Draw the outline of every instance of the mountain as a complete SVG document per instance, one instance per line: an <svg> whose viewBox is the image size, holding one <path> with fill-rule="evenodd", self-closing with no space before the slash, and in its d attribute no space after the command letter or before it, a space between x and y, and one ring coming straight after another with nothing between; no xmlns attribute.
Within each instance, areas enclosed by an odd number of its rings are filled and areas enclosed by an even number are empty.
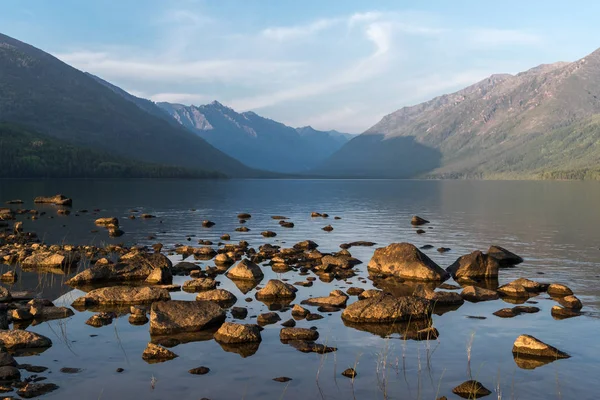
<svg viewBox="0 0 600 400"><path fill-rule="evenodd" d="M116 156L145 162L176 166L197 170L220 171L232 176L257 176L257 172L221 152L196 135L181 127L149 113L88 75L64 63L47 53L0 33L0 121L15 123L40 133L48 135L79 147L85 147Z"/></svg>
<svg viewBox="0 0 600 400"><path fill-rule="evenodd" d="M295 129L273 120L262 117L253 112L240 113L215 101L209 104L198 106L185 106L180 104L162 103L157 104L179 123L225 153L241 161L250 167L272 171L287 173L305 172L321 163L348 141L349 135L334 131L324 132L308 127Z"/></svg>
<svg viewBox="0 0 600 400"><path fill-rule="evenodd" d="M126 178L221 178L225 176L215 172L205 172L178 167L139 162L86 148L81 148L52 137L15 125L0 122L0 178Z"/></svg>
<svg viewBox="0 0 600 400"><path fill-rule="evenodd" d="M600 164L600 49L588 56L572 63L558 63L539 66L515 75L504 74L495 75L457 92L441 96L415 106L405 107L386 116L377 124L349 142L314 171L319 174L349 176L464 178L565 178L596 176Z"/></svg>

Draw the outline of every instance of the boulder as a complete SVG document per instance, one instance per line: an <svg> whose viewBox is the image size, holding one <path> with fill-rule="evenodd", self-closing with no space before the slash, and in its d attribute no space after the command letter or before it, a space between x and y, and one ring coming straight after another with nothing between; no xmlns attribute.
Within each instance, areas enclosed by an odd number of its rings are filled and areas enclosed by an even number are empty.
<svg viewBox="0 0 600 400"><path fill-rule="evenodd" d="M150 335L168 335L185 332L197 332L221 324L226 318L224 311L215 303L208 301L190 301L170 300L172 301L157 302L152 305L150 315Z"/></svg>
<svg viewBox="0 0 600 400"><path fill-rule="evenodd" d="M367 289L362 292L362 293L358 295L358 299L361 300L376 297L383 295L384 291L377 289Z"/></svg>
<svg viewBox="0 0 600 400"><path fill-rule="evenodd" d="M408 243L395 243L386 247L376 249L374 254L368 265L368 269L371 273L394 276L401 279L431 281L444 281L450 275L436 264L417 248L413 245Z"/></svg>
<svg viewBox="0 0 600 400"><path fill-rule="evenodd" d="M346 307L346 303L349 297L344 293L338 290L331 292L329 296L325 297L320 297L310 298L302 301L301 304L305 305L318 306L330 306L340 308Z"/></svg>
<svg viewBox="0 0 600 400"><path fill-rule="evenodd" d="M212 301L225 308L232 306L237 301L237 297L230 292L224 289L214 289L203 292L198 293L196 297L196 301L205 301L207 300Z"/></svg>
<svg viewBox="0 0 600 400"><path fill-rule="evenodd" d="M100 327L104 326L109 325L112 323L113 319L117 317L117 315L113 312L101 312L90 317L86 322L86 324L95 327Z"/></svg>
<svg viewBox="0 0 600 400"><path fill-rule="evenodd" d="M292 308L291 312L293 317L300 318L304 318L311 313L310 312L309 310L299 305L295 304Z"/></svg>
<svg viewBox="0 0 600 400"><path fill-rule="evenodd" d="M500 265L496 259L479 251L474 251L472 253L462 256L446 269L447 272L452 275L454 279L458 280L466 278L477 279L477 278L492 279L498 279L498 270Z"/></svg>
<svg viewBox="0 0 600 400"><path fill-rule="evenodd" d="M430 221L424 219L418 216L413 216L411 220L411 224L414 226L418 226L426 224L430 222Z"/></svg>
<svg viewBox="0 0 600 400"><path fill-rule="evenodd" d="M105 217L103 218L99 218L95 220L95 224L101 226L110 226L117 227L119 226L119 222L117 218L115 217Z"/></svg>
<svg viewBox="0 0 600 400"><path fill-rule="evenodd" d="M582 303L576 296L572 295L569 295L564 297L558 298L558 302L565 308L572 310L579 311L583 307Z"/></svg>
<svg viewBox="0 0 600 400"><path fill-rule="evenodd" d="M34 198L34 203L43 204L51 204L63 206L72 206L72 199L68 198L65 196L61 194L57 194L57 195L50 197L44 197L42 196Z"/></svg>
<svg viewBox="0 0 600 400"><path fill-rule="evenodd" d="M452 389L453 393L461 397L468 399L475 399L481 397L487 396L492 393L479 382L474 380L469 380Z"/></svg>
<svg viewBox="0 0 600 400"><path fill-rule="evenodd" d="M313 341L296 340L292 341L288 341L291 346L304 353L312 353L323 354L337 351L337 348L333 347L329 347L325 345L312 342Z"/></svg>
<svg viewBox="0 0 600 400"><path fill-rule="evenodd" d="M569 358L569 355L549 345L530 335L520 335L514 343L512 351L514 355L523 355L527 357L546 358L558 359L561 358Z"/></svg>
<svg viewBox="0 0 600 400"><path fill-rule="evenodd" d="M504 296L512 298L529 298L529 293L525 287L519 284L510 282L511 283L501 286L497 290L497 292Z"/></svg>
<svg viewBox="0 0 600 400"><path fill-rule="evenodd" d="M147 346L142 355L143 359L148 362L161 362L170 360L178 357L178 355L167 349L158 345L149 342Z"/></svg>
<svg viewBox="0 0 600 400"><path fill-rule="evenodd" d="M154 253L150 254L144 253L131 253L121 257L120 261L115 265L107 264L96 265L74 276L66 282L68 285L75 286L84 284L106 282L135 281L141 281L146 280L151 273L156 269L172 269L172 262L165 256L159 253Z"/></svg>
<svg viewBox="0 0 600 400"><path fill-rule="evenodd" d="M429 318L431 314L431 305L429 301L425 299L417 297L405 297L397 298L390 295L381 295L381 296L360 300L352 304L345 309L342 314L342 320L355 323L389 323L400 322L410 320L420 320Z"/></svg>
<svg viewBox="0 0 600 400"><path fill-rule="evenodd" d="M357 375L356 371L352 368L348 368L342 372L341 375L350 378L355 378Z"/></svg>
<svg viewBox="0 0 600 400"><path fill-rule="evenodd" d="M364 292L365 290L365 289L357 287L351 287L346 290L347 295L352 296L357 296Z"/></svg>
<svg viewBox="0 0 600 400"><path fill-rule="evenodd" d="M559 320L565 319L573 317L580 316L581 314L580 312L576 311L556 305L552 307L551 312L552 317Z"/></svg>
<svg viewBox="0 0 600 400"><path fill-rule="evenodd" d="M46 321L67 318L74 315L74 311L67 307L46 306L42 306L32 305L29 311L33 318L39 321Z"/></svg>
<svg viewBox="0 0 600 400"><path fill-rule="evenodd" d="M198 292L211 290L215 289L217 285L215 280L211 278L198 278L186 281L185 281L182 287L182 290L193 293Z"/></svg>
<svg viewBox="0 0 600 400"><path fill-rule="evenodd" d="M464 304L464 300L459 293L444 291L435 291L423 285L418 285L413 292L413 296L421 297L426 299L430 301L434 306L452 306Z"/></svg>
<svg viewBox="0 0 600 400"><path fill-rule="evenodd" d="M11 366L16 367L18 364L11 354L7 352L2 350L1 352L0 350L0 366L2 367L7 366Z"/></svg>
<svg viewBox="0 0 600 400"><path fill-rule="evenodd" d="M476 302L494 300L498 299L500 297L496 291L475 286L468 286L463 289L460 295L464 299L470 302Z"/></svg>
<svg viewBox="0 0 600 400"><path fill-rule="evenodd" d="M230 256L224 253L220 253L216 255L214 260L215 264L220 265L229 265L233 263L234 261Z"/></svg>
<svg viewBox="0 0 600 400"><path fill-rule="evenodd" d="M282 341L299 340L314 341L318 339L319 335L317 331L312 329L300 328L290 327L292 328L285 328L281 329L280 334L280 340Z"/></svg>
<svg viewBox="0 0 600 400"><path fill-rule="evenodd" d="M318 244L313 241L309 240L305 240L294 245L293 248L299 250L313 250L317 248Z"/></svg>
<svg viewBox="0 0 600 400"><path fill-rule="evenodd" d="M12 350L34 348L47 348L52 346L52 343L50 339L42 335L28 331L15 329L13 330L0 330L0 345L4 346L7 350Z"/></svg>
<svg viewBox="0 0 600 400"><path fill-rule="evenodd" d="M20 397L28 399L29 398L36 398L44 395L60 388L56 384L50 383L27 383L26 385L18 390L17 393Z"/></svg>
<svg viewBox="0 0 600 400"><path fill-rule="evenodd" d="M281 317L275 312L268 312L270 313L266 313L260 314L257 318L257 323L261 326L272 324L273 324L280 321Z"/></svg>
<svg viewBox="0 0 600 400"><path fill-rule="evenodd" d="M268 238L277 236L276 232L272 231L265 231L261 232L261 234L263 237Z"/></svg>
<svg viewBox="0 0 600 400"><path fill-rule="evenodd" d="M0 382L4 382L19 381L21 377L21 375L19 369L14 366L0 366Z"/></svg>
<svg viewBox="0 0 600 400"><path fill-rule="evenodd" d="M145 282L153 284L172 284L173 276L170 268L166 267L161 267L159 268L154 268L145 280Z"/></svg>
<svg viewBox="0 0 600 400"><path fill-rule="evenodd" d="M538 293L547 291L549 285L547 284L537 282L530 280L526 278L520 278L508 283L511 285L520 285L524 287L528 292L533 293Z"/></svg>
<svg viewBox="0 0 600 400"><path fill-rule="evenodd" d="M259 325L249 324L241 324L229 322L225 322L214 335L215 340L222 343L231 344L252 343L261 342L262 338L261 337Z"/></svg>
<svg viewBox="0 0 600 400"><path fill-rule="evenodd" d="M12 298L12 296L9 290L3 286L0 286L0 302L7 302L11 300Z"/></svg>
<svg viewBox="0 0 600 400"><path fill-rule="evenodd" d="M232 307L230 311L231 311L231 314L234 319L244 319L247 317L248 313L248 309L247 309L243 307Z"/></svg>
<svg viewBox="0 0 600 400"><path fill-rule="evenodd" d="M259 266L250 260L243 259L227 272L227 277L231 279L258 281L263 280L264 274Z"/></svg>
<svg viewBox="0 0 600 400"><path fill-rule="evenodd" d="M114 286L110 287L96 289L89 292L84 296L77 299L73 302L72 306L82 308L99 305L125 305L146 304L161 301L170 300L170 293L165 289L157 287L136 287Z"/></svg>
<svg viewBox="0 0 600 400"><path fill-rule="evenodd" d="M259 300L286 299L294 299L296 295L295 292L298 290L293 286L283 282L279 280L272 279L260 290L256 294L256 298Z"/></svg>
<svg viewBox="0 0 600 400"><path fill-rule="evenodd" d="M76 265L80 259L79 253L73 252L63 252L39 251L24 259L21 263L23 268L67 268Z"/></svg>
<svg viewBox="0 0 600 400"><path fill-rule="evenodd" d="M487 251L487 255L492 257L497 260L501 267L506 267L516 265L522 263L523 259L519 256L499 246L492 245Z"/></svg>
<svg viewBox="0 0 600 400"><path fill-rule="evenodd" d="M321 258L321 265L320 269L325 271L330 268L334 268L349 269L356 265L361 264L361 261L350 256L346 255L335 255L337 256L330 255L326 255Z"/></svg>
<svg viewBox="0 0 600 400"><path fill-rule="evenodd" d="M560 284L550 284L547 290L547 293L551 296L557 296L555 297L563 296L574 295L573 294L572 290L568 287L564 285Z"/></svg>

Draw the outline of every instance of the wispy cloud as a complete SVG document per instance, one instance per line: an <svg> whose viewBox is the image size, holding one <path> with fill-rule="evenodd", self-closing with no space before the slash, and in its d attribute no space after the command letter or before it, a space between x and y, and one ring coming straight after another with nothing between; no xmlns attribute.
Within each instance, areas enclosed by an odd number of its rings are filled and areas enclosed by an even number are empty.
<svg viewBox="0 0 600 400"><path fill-rule="evenodd" d="M477 44L487 46L514 45L536 45L542 43L543 39L540 35L526 31L509 29L498 29L481 28L477 29L467 29L466 32L471 42Z"/></svg>
<svg viewBox="0 0 600 400"><path fill-rule="evenodd" d="M301 25L285 27L272 27L264 29L261 33L264 37L278 41L282 41L310 36L333 26L342 21L338 18L327 18L325 19L320 19L305 25Z"/></svg>

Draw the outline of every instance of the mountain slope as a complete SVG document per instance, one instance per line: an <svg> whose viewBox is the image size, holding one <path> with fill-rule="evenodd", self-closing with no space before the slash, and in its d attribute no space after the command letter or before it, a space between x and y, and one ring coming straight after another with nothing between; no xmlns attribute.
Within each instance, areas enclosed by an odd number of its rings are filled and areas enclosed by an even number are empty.
<svg viewBox="0 0 600 400"><path fill-rule="evenodd" d="M466 177L479 178L538 178L564 175L559 171L566 171L575 176L577 172L596 168L600 160L600 50L576 62L542 65L516 75L495 75L455 93L442 96L415 106L403 108L389 115L357 138L353 139L317 169L318 173L334 171L339 174L350 174L343 163L354 159L351 174L360 175L361 171L368 171L369 176L384 176L405 177L422 176L448 178ZM397 158L386 164L375 161L389 153L398 154ZM413 155L406 151L406 143L419 148ZM427 156L437 152L438 158L432 157L428 161ZM406 169L420 164L420 168Z"/></svg>
<svg viewBox="0 0 600 400"><path fill-rule="evenodd" d="M219 178L224 176L215 172L190 170L185 168L168 166L139 162L117 157L90 149L78 147L60 140L12 124L0 123L0 178L150 178Z"/></svg>
<svg viewBox="0 0 600 400"><path fill-rule="evenodd" d="M197 136L182 128L150 114L82 72L69 66L47 53L0 33L0 120L25 125L36 131L61 139L78 146L88 147L120 156L148 162L179 166L196 169L217 170L235 176L252 176L255 172L213 147Z"/></svg>
<svg viewBox="0 0 600 400"><path fill-rule="evenodd" d="M307 171L322 162L341 147L347 140L348 135L333 131L329 132L317 131L310 127L295 129L278 122L260 116L253 112L238 113L216 101L210 104L198 106L186 106L178 104L157 103L179 123L222 151L252 167L273 171L291 173Z"/></svg>

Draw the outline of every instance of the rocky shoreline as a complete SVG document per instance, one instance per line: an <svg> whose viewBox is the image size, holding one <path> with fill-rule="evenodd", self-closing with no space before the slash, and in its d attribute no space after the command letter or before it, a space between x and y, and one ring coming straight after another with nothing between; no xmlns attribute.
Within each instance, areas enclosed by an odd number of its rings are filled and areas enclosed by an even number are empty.
<svg viewBox="0 0 600 400"><path fill-rule="evenodd" d="M297 298L298 287L311 287L316 280L324 284L353 279L363 263L348 250L355 246L376 246L374 242L341 243L339 252L321 253L318 243L307 239L287 248L266 243L254 248L247 240L231 244L229 235L222 235L222 242L199 241L198 245L181 245L166 247L159 243L149 246L77 246L66 244L44 244L35 233L23 231L22 218L36 219L45 216L36 210L7 207L0 210L0 262L10 266L10 271L1 276L3 282L13 283L19 279L18 269L30 271L79 271L65 283L87 293L67 307L57 307L48 299L39 298L34 292L14 292L0 285L0 379L6 392L15 391L23 398L38 396L57 389L54 384L21 378L20 369L27 369L14 360L13 355L37 354L52 346L51 339L26 330L29 325L72 316L75 311L91 310L97 312L86 323L91 326L108 326L117 315L129 314L129 323L136 325L148 324L151 340L141 356L148 363L164 362L176 358L177 354L168 349L175 343L186 343L181 335L197 335L214 340L224 349L248 358L259 350L263 326L281 323L280 342L302 352L327 353L339 350L319 341L319 333L316 328L295 327L296 322L339 317L350 328L367 331L383 337L398 333L405 340L434 340L445 334L435 327L435 316L456 310L466 301L474 303L499 299L519 305L498 310L494 315L501 318L526 318L525 314L538 313L540 309L525 303L535 303L534 298L545 292L557 302L550 313L554 319L561 319L579 316L583 305L567 286L554 281L542 282L521 278L500 286L497 279L505 268L515 268L524 258L494 244L485 252L477 251L461 256L444 270L424 253L429 247L418 248L410 243L395 243L376 249L367 266L373 289L351 287L344 291L337 289L322 297ZM535 368L570 355L525 333L515 340L512 351L516 364L522 368ZM256 300L268 306L270 312L248 317L248 310L234 294L218 287L224 279L230 279L243 294L253 293ZM482 383L472 380L456 387L453 393L468 398L479 397L491 393ZM91 220L89 225L105 228L109 237L124 236L117 217L108 216ZM35 203L52 203L59 215L71 214L72 200L62 195L35 198ZM291 284L286 278L264 281L266 267L284 276L291 270L305 279ZM171 293L180 290L196 294L196 301L171 300ZM215 265L204 267L185 260L175 264L170 259L176 255L186 259L208 261ZM250 230L246 224L253 216L243 212L237 216L241 232ZM293 223L283 216L272 216L281 227L293 228ZM417 230L431 222L416 216L410 222ZM189 277L182 286L173 285L173 276ZM293 319L281 322L280 313L290 311ZM358 379L356 371L345 370L343 376ZM216 224L206 219L201 225L208 230ZM130 218L154 218L148 214L132 214ZM327 214L314 212L312 218L330 218ZM263 231L262 237L275 237L275 231ZM10 200L8 205L21 205L21 200ZM334 228L328 224L322 229L330 233Z"/></svg>

